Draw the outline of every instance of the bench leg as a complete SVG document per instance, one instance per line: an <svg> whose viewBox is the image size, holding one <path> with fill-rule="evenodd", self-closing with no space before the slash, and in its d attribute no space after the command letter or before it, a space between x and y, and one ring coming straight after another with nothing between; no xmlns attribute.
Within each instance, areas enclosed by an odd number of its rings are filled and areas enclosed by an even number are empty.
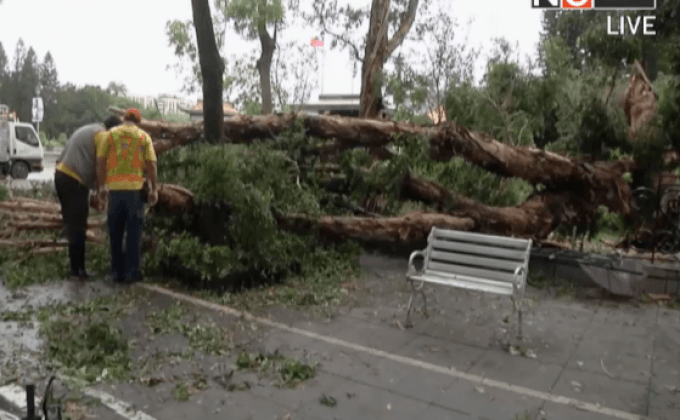
<svg viewBox="0 0 680 420"><path fill-rule="evenodd" d="M512 321L515 325L510 327L516 327L516 339L521 342L522 338L522 300L519 300L514 297L512 297L513 312L511 317ZM509 328L508 331L512 330L515 328Z"/></svg>
<svg viewBox="0 0 680 420"><path fill-rule="evenodd" d="M521 305L522 303L521 300L518 304L518 334L517 336L518 340L522 340L523 336L522 329L522 309Z"/></svg>
<svg viewBox="0 0 680 420"><path fill-rule="evenodd" d="M410 296L408 305L407 309L407 313L405 323L405 327L410 329L413 325L410 317L415 301L417 294L420 293L422 297L423 303L423 310L424 316L428 316L426 297L423 288L423 284L421 284L420 288L416 287L414 281L407 279L410 284L412 291Z"/></svg>
<svg viewBox="0 0 680 420"><path fill-rule="evenodd" d="M509 318L508 327L506 331L505 338L508 346L513 345L512 336L515 329L516 322L516 318L517 308L515 296L511 296L512 304L512 312Z"/></svg>
<svg viewBox="0 0 680 420"><path fill-rule="evenodd" d="M409 280L408 280L413 290L412 291L409 299L405 323L405 327L408 328L412 328L413 326L410 317L413 305L415 295L415 291L413 286L413 282Z"/></svg>

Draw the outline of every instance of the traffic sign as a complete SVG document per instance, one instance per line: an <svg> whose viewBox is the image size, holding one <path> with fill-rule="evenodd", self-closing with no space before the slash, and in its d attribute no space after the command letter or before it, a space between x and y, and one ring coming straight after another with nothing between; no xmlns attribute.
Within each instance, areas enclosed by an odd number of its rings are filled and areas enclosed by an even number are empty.
<svg viewBox="0 0 680 420"><path fill-rule="evenodd" d="M32 114L32 122L37 123L42 122L44 115L44 108L42 98L38 97L34 98L33 97Z"/></svg>

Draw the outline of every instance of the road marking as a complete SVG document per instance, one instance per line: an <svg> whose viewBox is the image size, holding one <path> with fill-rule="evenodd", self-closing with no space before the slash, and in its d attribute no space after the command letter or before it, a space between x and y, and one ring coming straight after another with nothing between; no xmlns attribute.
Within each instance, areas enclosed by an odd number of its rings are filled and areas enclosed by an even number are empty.
<svg viewBox="0 0 680 420"><path fill-rule="evenodd" d="M81 391L91 397L99 400L110 409L127 420L158 420L153 417L141 411L135 409L130 405L105 392L91 388L86 388ZM0 396L4 398L19 410L25 413L27 408L25 388L15 384L0 387ZM41 399L36 396L35 401L36 409L36 413L41 412ZM10 414L0 410L0 420L6 420L2 415L10 416ZM6 417L11 420L17 417Z"/></svg>
<svg viewBox="0 0 680 420"><path fill-rule="evenodd" d="M91 388L83 389L84 393L89 396L100 400L105 405L117 414L128 420L156 420L155 418L141 411L135 409L130 405L105 392Z"/></svg>
<svg viewBox="0 0 680 420"><path fill-rule="evenodd" d="M163 287L147 284L139 284L140 287L199 306L239 317L268 326L360 352L446 375L478 384L513 392L521 395L544 400L550 402L570 406L582 410L600 414L624 420L653 420L648 417L570 398L524 387L463 372L451 367L446 367L364 346L283 324L226 306L172 291Z"/></svg>

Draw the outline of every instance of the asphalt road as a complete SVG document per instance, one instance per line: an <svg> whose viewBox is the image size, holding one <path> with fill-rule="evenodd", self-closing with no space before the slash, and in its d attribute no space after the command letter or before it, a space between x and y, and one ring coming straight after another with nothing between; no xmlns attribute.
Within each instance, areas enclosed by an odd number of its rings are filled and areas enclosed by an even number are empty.
<svg viewBox="0 0 680 420"><path fill-rule="evenodd" d="M44 167L43 171L38 173L31 173L26 180L12 180L11 184L13 189L31 189L35 184L44 183L53 183L54 176L56 165L56 161L62 150L56 150L51 152L45 152ZM6 178L2 182L6 184Z"/></svg>

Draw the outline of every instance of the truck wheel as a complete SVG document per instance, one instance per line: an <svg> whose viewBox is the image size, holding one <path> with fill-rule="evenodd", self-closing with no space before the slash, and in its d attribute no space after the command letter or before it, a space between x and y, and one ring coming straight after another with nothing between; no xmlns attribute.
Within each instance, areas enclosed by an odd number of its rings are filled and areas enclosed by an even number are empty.
<svg viewBox="0 0 680 420"><path fill-rule="evenodd" d="M13 164L12 168L11 173L12 178L17 179L27 179L30 171L28 164L22 161L18 161Z"/></svg>

